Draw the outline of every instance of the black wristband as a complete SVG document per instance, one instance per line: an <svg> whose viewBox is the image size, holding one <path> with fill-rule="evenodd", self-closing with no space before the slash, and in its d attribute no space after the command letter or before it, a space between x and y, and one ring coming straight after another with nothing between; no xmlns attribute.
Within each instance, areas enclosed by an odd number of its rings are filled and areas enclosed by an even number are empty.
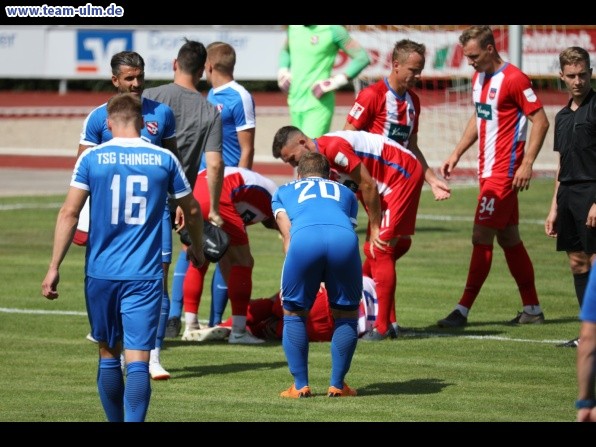
<svg viewBox="0 0 596 447"><path fill-rule="evenodd" d="M590 409L596 407L596 400L594 399L580 399L575 401L575 408L579 410L580 409Z"/></svg>

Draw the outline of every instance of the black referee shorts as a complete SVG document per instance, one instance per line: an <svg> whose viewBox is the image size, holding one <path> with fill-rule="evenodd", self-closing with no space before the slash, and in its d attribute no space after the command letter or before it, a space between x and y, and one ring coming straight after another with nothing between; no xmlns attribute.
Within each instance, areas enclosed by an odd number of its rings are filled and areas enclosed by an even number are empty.
<svg viewBox="0 0 596 447"><path fill-rule="evenodd" d="M596 182L579 182L571 184L560 184L557 193L557 220L556 224L557 236L557 240L556 247L557 251L581 251L589 254L596 253L596 229L588 228L586 224L588 213L595 200L596 194Z"/></svg>

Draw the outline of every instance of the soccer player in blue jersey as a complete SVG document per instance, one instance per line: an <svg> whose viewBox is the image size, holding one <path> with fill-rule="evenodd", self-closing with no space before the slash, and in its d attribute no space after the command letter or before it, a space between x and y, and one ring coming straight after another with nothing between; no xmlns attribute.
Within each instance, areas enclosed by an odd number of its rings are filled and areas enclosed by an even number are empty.
<svg viewBox="0 0 596 447"><path fill-rule="evenodd" d="M207 100L218 109L221 115L223 134L223 146L222 155L226 166L252 169L255 149L255 134L256 128L255 103L251 94L240 84L234 80L234 71L236 60L236 52L230 44L223 42L218 41L210 43L207 47L207 57L205 65L205 73L207 80L212 86L207 95ZM228 289L218 263L212 277L211 292L212 296L209 326L214 326L222 321L222 317L228 300ZM206 168L205 156L203 156L200 169Z"/></svg>
<svg viewBox="0 0 596 447"><path fill-rule="evenodd" d="M162 222L165 202L169 193L177 206L182 208L192 242L187 252L193 264L200 266L205 262L201 246L203 222L199 205L195 200L179 161L172 152L147 142L140 135L143 121L139 96L123 94L114 96L107 104L107 125L114 138L107 142L85 150L77 160L66 199L57 217L51 262L42 284L42 295L51 300L58 298L59 268L73 239L80 213L88 197L91 201L90 212L90 228L86 252L85 275L85 299L92 337L98 341L99 353L97 384L100 399L109 422L144 422L148 408L151 394L149 367L150 351L155 347L164 287L162 261ZM126 360L126 385L119 357L124 347Z"/></svg>
<svg viewBox="0 0 596 447"><path fill-rule="evenodd" d="M167 149L178 156L176 140L176 125L175 116L170 106L142 97L142 112L144 121L141 131L141 138L152 143ZM169 206L166 201L163 218L162 250L164 274L164 294L162 306L162 313L157 345L151 355L150 371L153 379L158 380L166 380L170 378L170 374L162 367L160 360L160 352L165 334L165 330L169 313L170 303L168 291L168 275L172 254L172 231ZM140 98L144 89L144 60L138 53L130 51L124 51L111 56L112 82L117 89L119 94L130 93ZM80 138L78 156L87 148L109 141L112 137L112 133L107 125L107 102L92 111L87 117L84 122ZM74 242L79 245L85 245L88 237L87 232L89 221L89 201L81 214L79 226L75 235Z"/></svg>
<svg viewBox="0 0 596 447"><path fill-rule="evenodd" d="M346 384L344 378L349 370L358 339L358 310L363 287L361 262L358 237L354 229L357 223L358 202L355 194L347 187L329 179L330 167L326 157L316 152L308 152L301 157L297 170L298 179L281 186L272 197L272 208L283 239L286 256L282 270L281 293L284 314L282 344L294 382L290 388L282 392L279 396L287 398L311 397L308 370L309 341L306 328L306 322L322 281L326 287L335 325L331 342L331 376L327 396L332 397L356 396L357 391Z"/></svg>

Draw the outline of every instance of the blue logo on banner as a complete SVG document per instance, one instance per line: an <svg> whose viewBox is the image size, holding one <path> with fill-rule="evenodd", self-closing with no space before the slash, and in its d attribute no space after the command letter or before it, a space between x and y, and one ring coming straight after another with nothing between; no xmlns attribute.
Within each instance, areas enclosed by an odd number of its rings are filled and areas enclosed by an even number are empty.
<svg viewBox="0 0 596 447"><path fill-rule="evenodd" d="M119 52L127 50L132 50L132 45L133 31L84 30L77 30L77 62L76 71L80 73L97 73L104 70L110 70L110 61L112 56Z"/></svg>

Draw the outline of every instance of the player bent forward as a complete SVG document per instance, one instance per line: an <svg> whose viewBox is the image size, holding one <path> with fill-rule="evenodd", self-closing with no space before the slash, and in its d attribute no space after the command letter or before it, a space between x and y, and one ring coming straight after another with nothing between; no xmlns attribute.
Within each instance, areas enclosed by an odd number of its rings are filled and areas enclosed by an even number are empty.
<svg viewBox="0 0 596 447"><path fill-rule="evenodd" d="M311 396L308 373L309 342L306 327L306 320L315 300L321 281L325 283L335 322L335 326L331 342L331 376L327 396L332 397L354 396L358 393L343 381L349 370L358 339L357 327L359 302L362 292L362 271L358 237L354 229L357 222L358 203L355 194L347 187L329 179L330 165L323 155L313 152L304 155L298 165L298 179L281 186L275 193L272 200L272 208L283 239L286 256L282 271L281 294L284 311L282 344L294 382L291 387L281 393L281 397L298 398Z"/></svg>

